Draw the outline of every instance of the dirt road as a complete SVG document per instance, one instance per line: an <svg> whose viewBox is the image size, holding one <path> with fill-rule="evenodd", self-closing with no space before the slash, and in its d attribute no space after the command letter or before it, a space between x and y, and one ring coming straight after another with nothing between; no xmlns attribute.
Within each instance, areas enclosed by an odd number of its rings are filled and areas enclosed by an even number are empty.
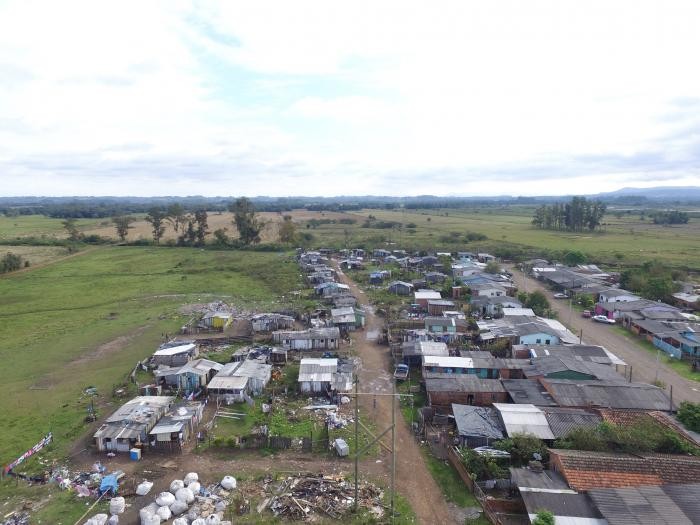
<svg viewBox="0 0 700 525"><path fill-rule="evenodd" d="M526 276L516 268L511 268L518 290L531 292L535 290L541 290L546 294L553 309L557 312L559 320L577 334L583 330L583 342L602 346L615 354L632 367L632 379L639 382L652 383L657 379L665 383L667 392L671 391L669 386L673 385L673 400L677 404L685 400L695 402L700 402L700 383L683 378L661 361L657 362L656 356L637 345L634 340L628 339L616 331L613 327L584 318L575 310L570 312L568 300L554 299L551 291L539 281Z"/></svg>
<svg viewBox="0 0 700 525"><path fill-rule="evenodd" d="M418 444L399 410L396 403L396 488L409 502L421 523L430 524L448 524L456 522L450 511L443 495L426 466ZM349 285L359 304L364 307L367 313L365 330L354 333L352 337L354 348L362 361L362 367L358 372L360 392L392 393L391 361L388 347L379 345L376 341L383 327L383 321L376 316L365 295L354 282L337 268L340 281ZM391 425L391 396L360 396L360 410L369 416L376 425L379 433ZM384 463L389 470L391 459L387 455ZM383 440L390 447L391 441L388 437Z"/></svg>

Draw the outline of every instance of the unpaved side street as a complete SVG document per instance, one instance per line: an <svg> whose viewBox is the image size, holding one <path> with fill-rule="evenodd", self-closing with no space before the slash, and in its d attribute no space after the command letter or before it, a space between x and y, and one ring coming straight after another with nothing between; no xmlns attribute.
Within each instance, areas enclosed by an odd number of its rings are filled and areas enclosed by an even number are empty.
<svg viewBox="0 0 700 525"><path fill-rule="evenodd" d="M422 524L450 524L456 522L440 489L425 465L424 458L410 428L404 419L396 403L396 488L408 501ZM375 340L383 328L383 321L376 316L365 295L351 278L342 273L336 265L340 281L349 285L359 304L364 307L367 313L365 331L355 332L352 337L353 345L362 362L362 367L358 372L360 392L391 393L393 379L390 372L392 365L388 347L379 345ZM379 433L391 425L391 396L360 396L360 410L374 422ZM384 462L388 471L391 467L391 456L386 454ZM383 442L390 446L390 438L388 433Z"/></svg>
<svg viewBox="0 0 700 525"><path fill-rule="evenodd" d="M673 384L673 401L677 404L683 401L700 402L700 383L683 378L662 362L657 362L655 356L618 333L610 326L584 318L575 310L570 313L568 300L562 300L554 299L551 291L539 281L530 277L526 277L519 269L511 267L513 278L519 290L531 292L537 290L544 292L553 308L558 313L558 319L578 335L583 329L583 342L602 346L615 354L632 367L632 377L634 381L652 383L657 379L664 382L668 393Z"/></svg>

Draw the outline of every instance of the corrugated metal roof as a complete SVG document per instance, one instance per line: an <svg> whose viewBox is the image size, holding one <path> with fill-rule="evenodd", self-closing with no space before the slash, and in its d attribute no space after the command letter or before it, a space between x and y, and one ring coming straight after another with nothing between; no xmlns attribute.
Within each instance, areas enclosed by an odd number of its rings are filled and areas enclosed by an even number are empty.
<svg viewBox="0 0 700 525"><path fill-rule="evenodd" d="M506 392L500 380L496 379L483 379L479 378L474 375L434 373L426 372L424 376L427 392L483 392L487 393Z"/></svg>
<svg viewBox="0 0 700 525"><path fill-rule="evenodd" d="M207 386L208 389L236 389L241 390L246 388L249 378L245 376L229 376L219 377L218 375L212 379Z"/></svg>
<svg viewBox="0 0 700 525"><path fill-rule="evenodd" d="M187 344L185 345L175 346L158 350L152 355L157 356L169 356L176 355L181 353L185 353L195 350L195 344Z"/></svg>
<svg viewBox="0 0 700 525"><path fill-rule="evenodd" d="M542 409L546 417L553 434L558 438L565 437L572 431L579 428L593 428L602 422L602 418L597 414L582 409L551 407L546 407Z"/></svg>
<svg viewBox="0 0 700 525"><path fill-rule="evenodd" d="M470 358L438 355L423 355L423 364L427 367L434 366L444 368L474 368L474 360Z"/></svg>
<svg viewBox="0 0 700 525"><path fill-rule="evenodd" d="M700 484L682 485L651 486L605 489L592 489L588 492L591 498L610 525L690 525L700 523Z"/></svg>
<svg viewBox="0 0 700 525"><path fill-rule="evenodd" d="M502 379L502 384L509 394L513 402L519 404L532 404L536 406L556 406L557 404L538 381L530 379Z"/></svg>
<svg viewBox="0 0 700 525"><path fill-rule="evenodd" d="M540 439L551 440L556 439L550 428L544 413L540 409L533 405L529 404L514 404L494 403L494 407L498 410L507 432L509 436L520 433L525 434L532 434Z"/></svg>
<svg viewBox="0 0 700 525"><path fill-rule="evenodd" d="M541 379L559 406L580 407L596 406L610 408L659 410L666 411L670 410L670 400L662 389L648 384L601 381L579 381L556 379Z"/></svg>

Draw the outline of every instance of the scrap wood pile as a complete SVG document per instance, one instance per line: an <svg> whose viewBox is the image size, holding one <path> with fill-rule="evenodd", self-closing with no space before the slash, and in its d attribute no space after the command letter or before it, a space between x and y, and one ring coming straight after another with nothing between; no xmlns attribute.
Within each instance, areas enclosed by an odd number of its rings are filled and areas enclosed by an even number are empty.
<svg viewBox="0 0 700 525"><path fill-rule="evenodd" d="M354 484L338 477L317 475L319 476L308 475L297 477L289 477L276 484L266 480L264 487L265 492L273 494L265 498L257 508L258 513L262 513L268 507L276 517L282 517L295 521L314 521L325 515L334 519L340 519L352 509L354 504ZM364 482L359 487L358 504L364 508L370 508L376 517L381 517L385 511L382 503L383 491L374 485Z"/></svg>

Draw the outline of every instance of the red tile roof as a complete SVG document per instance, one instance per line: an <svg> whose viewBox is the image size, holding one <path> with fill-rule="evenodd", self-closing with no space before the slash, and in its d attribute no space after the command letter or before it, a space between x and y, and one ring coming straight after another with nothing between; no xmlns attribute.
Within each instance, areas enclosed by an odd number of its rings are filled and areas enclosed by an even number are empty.
<svg viewBox="0 0 700 525"><path fill-rule="evenodd" d="M700 477L700 457L680 455L650 454L639 455L556 449L551 449L550 454L551 467L562 474L573 490L584 491L594 488L614 488L638 486L686 483L695 483Z"/></svg>

